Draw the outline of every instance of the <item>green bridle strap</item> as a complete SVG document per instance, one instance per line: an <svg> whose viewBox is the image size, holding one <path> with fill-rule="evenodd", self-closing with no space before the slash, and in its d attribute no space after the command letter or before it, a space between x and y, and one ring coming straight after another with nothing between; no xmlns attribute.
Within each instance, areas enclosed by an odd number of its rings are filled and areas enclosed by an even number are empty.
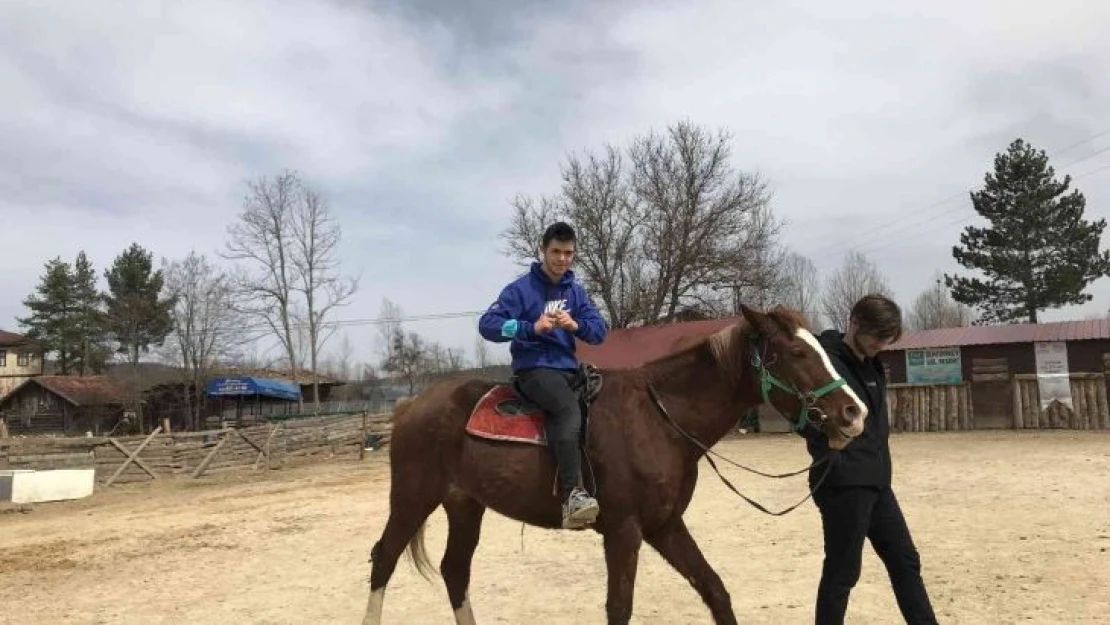
<svg viewBox="0 0 1110 625"><path fill-rule="evenodd" d="M817 389L808 393L804 393L777 378L774 374L770 373L760 359L759 354L755 353L752 358L753 365L759 370L761 397L763 402L768 404L771 387L776 386L781 390L801 400L802 404L799 416L794 425L794 431L800 433L808 421L808 411L813 405L816 400L845 385L846 381L841 376L829 382Z"/></svg>

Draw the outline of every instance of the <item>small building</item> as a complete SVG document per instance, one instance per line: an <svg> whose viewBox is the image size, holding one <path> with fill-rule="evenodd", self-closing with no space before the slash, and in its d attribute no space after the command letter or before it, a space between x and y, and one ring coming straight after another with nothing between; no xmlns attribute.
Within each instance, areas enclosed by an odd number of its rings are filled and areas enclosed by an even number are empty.
<svg viewBox="0 0 1110 625"><path fill-rule="evenodd" d="M1015 424L1015 407L1015 384L1022 378L1037 386L1042 397L1051 392L1051 376L1064 375L1066 379L1092 375L1102 386L1101 394L1105 394L1105 374L1110 357L1110 318L1075 321L988 325L909 332L880 355L892 386L967 386L975 429L1012 428ZM1070 392L1069 384L1060 387L1061 401L1071 399L1062 395Z"/></svg>
<svg viewBox="0 0 1110 625"><path fill-rule="evenodd" d="M0 330L0 400L30 377L44 375L44 361L42 348L39 342L28 338L21 334Z"/></svg>
<svg viewBox="0 0 1110 625"><path fill-rule="evenodd" d="M43 375L28 378L0 401L0 419L4 420L10 435L25 434L83 434L87 432L100 435L112 430L124 415L127 394L125 389L116 378L104 375L87 377Z"/></svg>

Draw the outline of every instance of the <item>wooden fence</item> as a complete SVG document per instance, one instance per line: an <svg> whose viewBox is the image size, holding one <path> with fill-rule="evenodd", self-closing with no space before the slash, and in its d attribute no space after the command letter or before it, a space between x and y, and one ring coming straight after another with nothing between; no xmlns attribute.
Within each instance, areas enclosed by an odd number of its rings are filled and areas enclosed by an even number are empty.
<svg viewBox="0 0 1110 625"><path fill-rule="evenodd" d="M1010 377L1012 392L1012 421L1008 426L1014 429L1053 429L1110 430L1110 411L1108 407L1106 375L1101 373L1070 373L1070 382L1073 410L1058 402L1041 409L1039 387L1036 374L1017 374ZM892 432L925 432L971 430L976 429L973 398L974 383L932 385L912 384L889 384L887 399Z"/></svg>
<svg viewBox="0 0 1110 625"><path fill-rule="evenodd" d="M887 393L888 413L892 432L924 432L970 430L975 428L970 388L965 384L920 385L903 384L889 384Z"/></svg>
<svg viewBox="0 0 1110 625"><path fill-rule="evenodd" d="M1019 429L1061 428L1086 430L1091 429L1110 429L1110 408L1108 410L1106 376L1100 373L1071 373L1070 378L1070 388L1073 410L1057 402L1041 410L1040 393L1036 375L1019 374L1014 376L1013 403L1013 428Z"/></svg>
<svg viewBox="0 0 1110 625"><path fill-rule="evenodd" d="M33 469L96 468L96 480L105 485L177 477L193 477L245 468L276 467L303 459L348 454L361 458L368 436L376 435L381 446L388 443L392 427L391 414L355 414L299 419L239 429L231 428L198 432L164 433L160 427L147 436L121 437L77 437L67 438L33 437L0 439L0 469Z"/></svg>

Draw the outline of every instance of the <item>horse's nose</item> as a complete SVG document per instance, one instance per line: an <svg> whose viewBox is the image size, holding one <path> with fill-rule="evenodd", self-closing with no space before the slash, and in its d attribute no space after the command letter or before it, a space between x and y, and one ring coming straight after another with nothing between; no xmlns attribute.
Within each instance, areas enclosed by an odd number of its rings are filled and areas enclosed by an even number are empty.
<svg viewBox="0 0 1110 625"><path fill-rule="evenodd" d="M855 402L845 405L842 411L843 417L849 422L853 422L859 419L862 414L862 410Z"/></svg>

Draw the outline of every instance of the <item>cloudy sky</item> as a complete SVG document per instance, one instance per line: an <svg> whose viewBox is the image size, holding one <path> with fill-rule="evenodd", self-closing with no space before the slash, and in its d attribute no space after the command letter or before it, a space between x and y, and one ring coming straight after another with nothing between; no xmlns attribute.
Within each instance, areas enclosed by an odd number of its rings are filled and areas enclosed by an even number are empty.
<svg viewBox="0 0 1110 625"><path fill-rule="evenodd" d="M0 327L11 330L47 259L87 251L100 272L133 240L171 260L194 250L214 257L239 210L247 179L294 168L326 193L344 228L343 259L347 271L363 276L358 298L338 315L344 319L373 319L386 296L411 316L482 310L520 268L500 253L497 235L508 222L512 195L550 193L558 184L558 164L568 152L614 143L685 118L734 133L734 166L760 171L773 184L775 211L789 223L784 241L829 270L849 247L861 250L881 265L905 304L940 270L955 270L950 251L961 227L974 221L965 190L980 184L996 153L1018 135L1046 150L1087 196L1089 217L1110 217L1110 21L1110 3L1069 0L1054 2L775 2L644 2L412 1L394 4L332 1L44 2L10 0L0 5L0 241ZM474 318L410 322L409 328L447 345L473 349ZM1110 307L1110 279L1095 283L1091 305L1044 314L1050 320L1100 315ZM361 357L370 357L375 328L365 324L347 330Z"/></svg>

